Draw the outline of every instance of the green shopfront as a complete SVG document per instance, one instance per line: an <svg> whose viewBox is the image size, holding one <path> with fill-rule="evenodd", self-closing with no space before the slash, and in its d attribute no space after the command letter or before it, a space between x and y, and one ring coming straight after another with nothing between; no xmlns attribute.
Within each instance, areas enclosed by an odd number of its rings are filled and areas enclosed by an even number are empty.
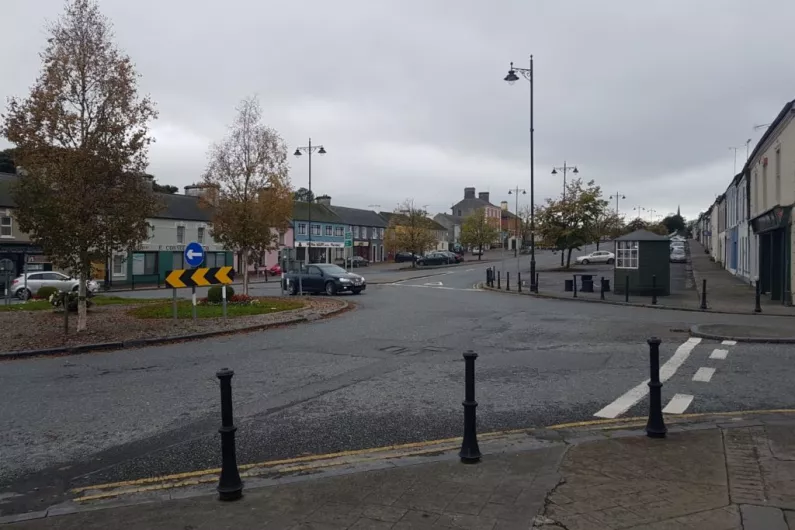
<svg viewBox="0 0 795 530"><path fill-rule="evenodd" d="M176 269L191 268L184 263L184 253L185 245L156 245L146 245L124 256L120 255L114 256L113 271L113 285L163 285L167 272ZM205 244L205 260L201 267L216 267L233 265L233 252L216 249Z"/></svg>
<svg viewBox="0 0 795 530"><path fill-rule="evenodd" d="M769 295L770 299L778 301L785 305L792 305L791 273L792 267L792 230L790 222L792 206L777 206L751 220L752 229L758 240L758 280L760 284L762 294Z"/></svg>

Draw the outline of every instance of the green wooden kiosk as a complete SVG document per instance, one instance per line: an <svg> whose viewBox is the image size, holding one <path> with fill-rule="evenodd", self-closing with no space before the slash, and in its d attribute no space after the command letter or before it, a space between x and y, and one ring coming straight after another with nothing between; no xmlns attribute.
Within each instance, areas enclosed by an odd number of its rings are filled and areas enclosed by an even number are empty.
<svg viewBox="0 0 795 530"><path fill-rule="evenodd" d="M670 295L670 251L668 238L658 235L646 230L638 230L615 239L614 290L616 294L626 294L627 278L629 279L629 295L651 296L655 289L658 296Z"/></svg>

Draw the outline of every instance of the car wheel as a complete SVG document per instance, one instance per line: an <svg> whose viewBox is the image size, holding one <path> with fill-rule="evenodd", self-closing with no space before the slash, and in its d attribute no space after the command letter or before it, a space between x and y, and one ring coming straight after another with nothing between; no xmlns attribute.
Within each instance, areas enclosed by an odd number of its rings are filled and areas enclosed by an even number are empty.
<svg viewBox="0 0 795 530"><path fill-rule="evenodd" d="M353 295L357 295L361 294L362 290L363 289L357 288L352 289L352 291Z"/></svg>
<svg viewBox="0 0 795 530"><path fill-rule="evenodd" d="M606 263L609 265L613 264L614 263L614 259L610 258L609 258Z"/></svg>
<svg viewBox="0 0 795 530"><path fill-rule="evenodd" d="M31 298L32 294L30 290L24 288L17 291L16 295L20 300L25 301Z"/></svg>
<svg viewBox="0 0 795 530"><path fill-rule="evenodd" d="M296 282L292 282L290 285L289 291L292 296L294 296L298 295L298 285Z"/></svg>
<svg viewBox="0 0 795 530"><path fill-rule="evenodd" d="M337 293L337 288L334 282L330 281L327 281L325 285L325 291L327 295L332 296L336 295Z"/></svg>
<svg viewBox="0 0 795 530"><path fill-rule="evenodd" d="M580 263L583 265L585 265L589 264L589 260L587 259L583 259Z"/></svg>

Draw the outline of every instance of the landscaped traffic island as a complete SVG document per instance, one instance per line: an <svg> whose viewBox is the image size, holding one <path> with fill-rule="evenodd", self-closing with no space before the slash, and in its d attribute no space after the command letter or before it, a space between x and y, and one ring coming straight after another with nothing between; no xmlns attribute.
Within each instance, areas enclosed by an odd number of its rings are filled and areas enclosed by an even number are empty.
<svg viewBox="0 0 795 530"><path fill-rule="evenodd" d="M189 340L197 337L191 335L204 334L241 332L320 318L344 310L348 305L345 301L331 298L300 298L231 296L227 302L227 318L223 318L223 304L205 299L200 300L196 307L197 319L193 321L191 300L178 300L177 305L177 321L173 317L173 305L170 299L127 298L107 295L98 295L90 299L92 305L88 310L88 329L80 333L76 332L77 314L70 311L68 319L68 333L66 333L63 306L54 307L51 300L30 300L26 302L0 306L0 359L5 354L14 357L23 352L53 349L74 349L79 352L88 345L96 345L95 350L151 345L162 339L166 341Z"/></svg>

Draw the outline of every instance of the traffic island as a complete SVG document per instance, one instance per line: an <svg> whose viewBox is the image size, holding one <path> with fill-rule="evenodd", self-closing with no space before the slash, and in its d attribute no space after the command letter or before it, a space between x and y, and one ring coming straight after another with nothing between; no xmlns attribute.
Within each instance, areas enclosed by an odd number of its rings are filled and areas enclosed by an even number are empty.
<svg viewBox="0 0 795 530"><path fill-rule="evenodd" d="M692 326L690 331L692 336L713 340L729 340L738 342L759 343L778 343L791 344L795 343L795 332L791 329L782 327L764 326L732 325L728 324L703 324Z"/></svg>
<svg viewBox="0 0 795 530"><path fill-rule="evenodd" d="M227 318L222 318L223 306L197 303L197 319L193 321L191 301L177 301L177 317L174 321L172 301L167 299L138 299L98 296L92 299L95 304L89 309L87 331L76 332L77 315L73 312L69 318L69 333L64 335L63 311L54 311L48 301L35 301L7 306L14 309L0 310L0 342L3 346L0 359L10 359L39 356L77 354L92 351L113 350L201 339L227 334L253 331L318 319L338 314L352 307L347 301L333 298L310 298L266 297L254 298L250 304L227 304Z"/></svg>

